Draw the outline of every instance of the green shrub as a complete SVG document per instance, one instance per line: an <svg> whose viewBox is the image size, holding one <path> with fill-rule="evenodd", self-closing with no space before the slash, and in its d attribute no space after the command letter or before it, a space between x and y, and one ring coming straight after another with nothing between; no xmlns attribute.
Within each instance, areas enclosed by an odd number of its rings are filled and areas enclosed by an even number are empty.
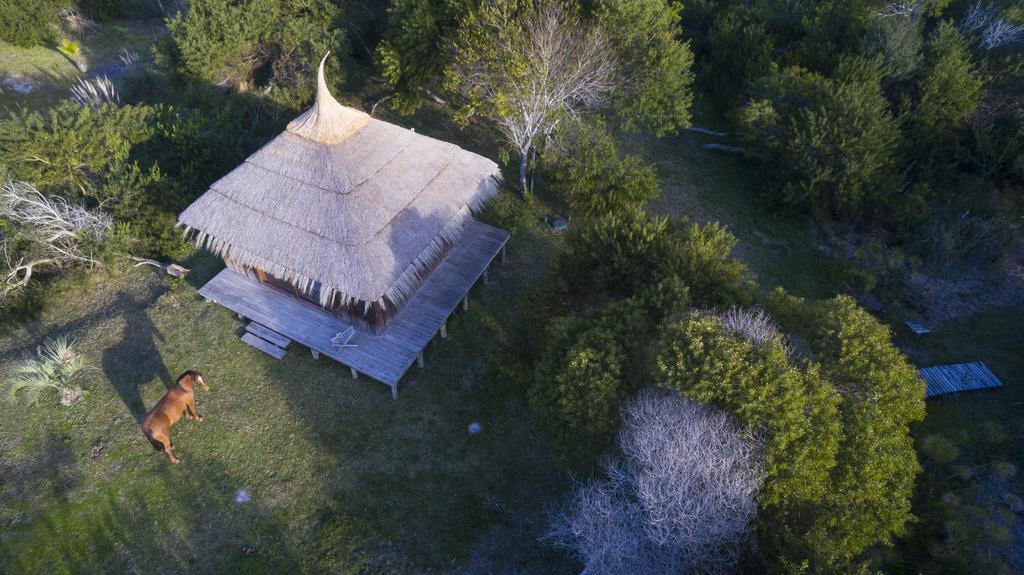
<svg viewBox="0 0 1024 575"><path fill-rule="evenodd" d="M771 54L774 48L774 39L766 23L755 10L746 5L738 5L727 8L716 15L708 33L707 63L704 67L703 79L721 103L733 104L758 80L770 72L771 66Z"/></svg>
<svg viewBox="0 0 1024 575"><path fill-rule="evenodd" d="M921 450L926 456L935 461L942 464L949 464L959 458L960 453L955 443L944 436L940 434L930 434L923 439L920 444Z"/></svg>
<svg viewBox="0 0 1024 575"><path fill-rule="evenodd" d="M103 204L119 223L126 224L135 235L133 254L175 259L188 251L188 247L176 225L176 215L216 179L232 168L259 142L245 126L238 107L225 102L214 112L202 114L185 114L168 107L106 105L98 107L82 107L67 101L42 112L19 111L0 123L0 170L19 180L33 182L42 192L70 198L78 197L94 204Z"/></svg>
<svg viewBox="0 0 1024 575"><path fill-rule="evenodd" d="M0 39L11 44L22 47L30 47L49 44L57 38L60 28L58 12L72 3L64 0L0 0Z"/></svg>
<svg viewBox="0 0 1024 575"><path fill-rule="evenodd" d="M726 330L719 319L694 312L688 317L667 325L661 334L657 364L659 371L659 385L676 391L688 397L713 404L729 412L763 436L766 478L759 496L762 507L773 513L795 509L821 499L829 489L830 472L834 466L840 435L839 425L836 417L840 396L820 377L817 366L810 365L802 368L790 362L787 347L780 338L775 338L762 345L755 345Z"/></svg>
<svg viewBox="0 0 1024 575"><path fill-rule="evenodd" d="M681 3L667 0L596 0L592 2L579 2L583 7L592 6L598 23L606 30L624 68L628 70L627 81L612 94L613 109L622 126L627 129L645 127L660 135L672 133L690 124L694 74L692 70L694 58L688 43L680 38Z"/></svg>
<svg viewBox="0 0 1024 575"><path fill-rule="evenodd" d="M704 225L690 224L685 219L673 220L650 215L637 209L601 216L575 228L569 238L570 253L563 259L562 270L575 296L592 297L606 294L612 297L627 297L640 293L645 286L672 277L680 279L689 289L690 297L699 302L710 305L731 303L746 296L745 267L729 256L737 239L723 227L716 223Z"/></svg>
<svg viewBox="0 0 1024 575"><path fill-rule="evenodd" d="M864 43L865 52L870 55L879 54L883 59L884 76L891 81L903 81L912 77L921 65L923 38L921 20L907 16L896 16L875 19L871 24Z"/></svg>
<svg viewBox="0 0 1024 575"><path fill-rule="evenodd" d="M535 327L521 347L520 353L536 354L537 359L527 393L531 407L538 416L542 427L563 459L574 466L588 463L609 445L618 424L619 403L632 393L649 383L654 376L653 327L689 305L686 287L675 278L648 286L638 297L612 302L580 314L571 313L552 320L547 306L533 311Z"/></svg>
<svg viewBox="0 0 1024 575"><path fill-rule="evenodd" d="M269 99L295 109L313 96L313 73L320 58L330 50L339 53L343 39L338 24L340 16L338 6L327 0L246 0L239 2L232 0L192 0L186 14L178 13L168 24L180 70L192 76L210 82L260 88ZM333 56L330 63L338 62Z"/></svg>
<svg viewBox="0 0 1024 575"><path fill-rule="evenodd" d="M875 543L890 544L894 536L903 535L911 518L910 505L915 479L920 470L908 428L911 423L924 418L924 386L915 368L892 343L889 329L860 307L851 297L840 296L817 305L817 320L811 330L809 341L813 352L822 366L822 375L833 384L843 400L839 407L843 436L830 488L811 520L808 540L817 560L825 565L851 560Z"/></svg>
<svg viewBox="0 0 1024 575"><path fill-rule="evenodd" d="M33 183L42 191L76 194L102 201L110 199L104 195L103 184L107 176L124 168L134 147L154 136L152 124L158 110L147 106L115 106L109 104L97 107L83 107L66 100L49 110L12 112L7 120L0 121L0 164L13 178Z"/></svg>
<svg viewBox="0 0 1024 575"><path fill-rule="evenodd" d="M803 564L820 571L846 570L869 546L888 543L906 531L914 482L919 470L908 425L924 416L924 388L915 369L892 344L889 330L845 296L810 305L776 290L763 302L783 327L793 330L789 335L790 347L812 359L794 363L781 341L757 346L727 332L716 318L695 314L667 326L662 336L658 361L660 384L693 398L713 402L764 433L767 477L760 496L763 506L758 526L761 548L776 566Z"/></svg>
<svg viewBox="0 0 1024 575"><path fill-rule="evenodd" d="M412 113L419 106L421 89L428 88L441 77L446 64L444 47L453 41L461 20L478 4L478 0L394 0L389 11L385 38L377 50L377 58L384 78L394 90L394 108L403 113Z"/></svg>
<svg viewBox="0 0 1024 575"><path fill-rule="evenodd" d="M654 168L644 164L639 156L621 155L614 138L602 124L588 123L581 126L577 133L566 135L567 145L562 149L553 149L543 154L540 169L544 186L566 201L574 213L588 218L613 213L643 209L647 202L661 194Z"/></svg>
<svg viewBox="0 0 1024 575"><path fill-rule="evenodd" d="M910 116L913 147L933 152L944 151L951 154L955 136L966 120L979 106L984 95L982 78L973 65L966 41L950 22L942 22L927 45L928 63L917 87L917 105Z"/></svg>
<svg viewBox="0 0 1024 575"><path fill-rule="evenodd" d="M774 196L784 204L804 209L821 219L836 216L857 221L886 215L886 208L892 205L899 187L899 177L895 171L899 136L898 126L881 91L881 67L878 61L847 59L840 66L834 79L793 67L767 80L762 90L765 96L752 102L741 112L740 121L747 144L760 151L775 174Z"/></svg>
<svg viewBox="0 0 1024 575"><path fill-rule="evenodd" d="M603 327L589 327L572 317L556 320L551 327L547 350L538 360L528 396L529 404L538 417L556 452L564 459L573 464L582 463L604 450L609 444L618 423L619 404L627 397L622 368L625 355L615 332Z"/></svg>

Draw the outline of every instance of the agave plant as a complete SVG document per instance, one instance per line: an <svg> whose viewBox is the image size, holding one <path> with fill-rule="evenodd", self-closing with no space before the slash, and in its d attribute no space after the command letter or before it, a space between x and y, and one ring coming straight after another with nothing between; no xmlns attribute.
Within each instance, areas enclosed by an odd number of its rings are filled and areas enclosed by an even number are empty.
<svg viewBox="0 0 1024 575"><path fill-rule="evenodd" d="M127 68L132 68L138 65L140 58L139 53L123 48L119 54L119 58L126 69Z"/></svg>
<svg viewBox="0 0 1024 575"><path fill-rule="evenodd" d="M83 54L79 43L66 38L61 40L60 44L57 47L58 51L65 55L76 67L81 73L85 73L87 71L87 67L83 57Z"/></svg>
<svg viewBox="0 0 1024 575"><path fill-rule="evenodd" d="M24 361L15 366L8 381L10 396L13 401L21 391L30 404L37 403L42 393L51 390L57 391L60 405L69 405L81 397L82 391L79 381L86 371L94 368L88 365L83 356L74 349L75 342L69 340L63 336L46 340L37 350L37 358Z"/></svg>

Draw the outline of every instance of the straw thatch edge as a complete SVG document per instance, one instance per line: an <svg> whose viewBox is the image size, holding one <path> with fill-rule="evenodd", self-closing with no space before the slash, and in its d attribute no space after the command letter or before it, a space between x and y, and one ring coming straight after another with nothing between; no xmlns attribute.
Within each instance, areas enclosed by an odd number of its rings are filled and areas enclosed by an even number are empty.
<svg viewBox="0 0 1024 575"><path fill-rule="evenodd" d="M427 246L415 257L386 291L374 301L364 300L343 292L319 279L312 278L217 238L201 230L182 223L186 237L191 236L197 246L244 267L258 268L271 275L292 284L302 293L309 294L316 283L320 283L319 302L325 309L332 309L336 306L353 306L362 305L364 315L368 314L373 304L378 305L382 311L399 307L412 296L422 282L436 267L461 236L464 224L480 211L486 202L497 195L499 186L494 181L491 185L487 185L450 219Z"/></svg>

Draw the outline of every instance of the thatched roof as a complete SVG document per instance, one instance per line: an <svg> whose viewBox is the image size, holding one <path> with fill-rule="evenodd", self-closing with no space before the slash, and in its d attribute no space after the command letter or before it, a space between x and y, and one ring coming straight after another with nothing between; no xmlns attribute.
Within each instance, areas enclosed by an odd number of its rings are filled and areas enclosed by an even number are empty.
<svg viewBox="0 0 1024 575"><path fill-rule="evenodd" d="M321 303L327 306L338 304L378 304L385 309L402 304L460 234L463 222L487 199L497 192L498 165L489 160L458 147L376 119L338 103L327 89L320 63L316 104L292 122L288 128L215 184L179 216L180 223L195 234L196 243L242 265L258 267L307 291L319 282Z"/></svg>

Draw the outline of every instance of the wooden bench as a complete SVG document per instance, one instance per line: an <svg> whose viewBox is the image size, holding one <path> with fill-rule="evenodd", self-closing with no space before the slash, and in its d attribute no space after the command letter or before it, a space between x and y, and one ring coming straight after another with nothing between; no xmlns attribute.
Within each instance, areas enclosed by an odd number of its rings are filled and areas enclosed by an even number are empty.
<svg viewBox="0 0 1024 575"><path fill-rule="evenodd" d="M241 340L247 344L279 360L283 358L286 354L285 350L247 331L242 337Z"/></svg>

